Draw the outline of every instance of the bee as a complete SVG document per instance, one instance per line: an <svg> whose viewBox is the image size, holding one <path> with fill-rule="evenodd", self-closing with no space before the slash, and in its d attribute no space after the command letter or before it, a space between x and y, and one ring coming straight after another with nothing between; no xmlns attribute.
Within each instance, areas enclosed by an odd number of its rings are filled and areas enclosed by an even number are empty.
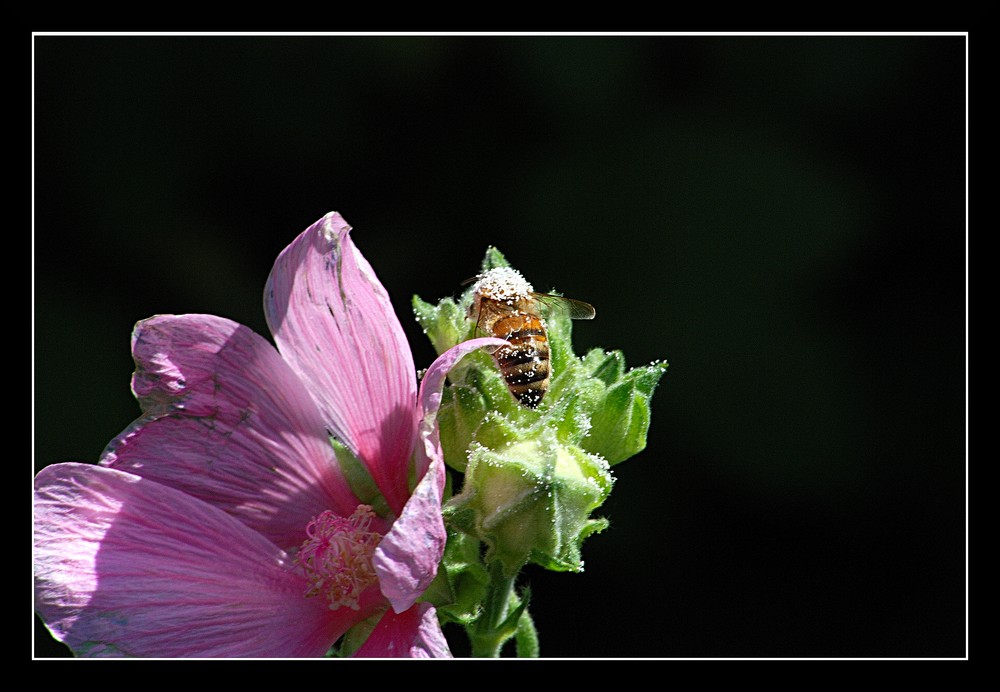
<svg viewBox="0 0 1000 692"><path fill-rule="evenodd" d="M595 308L588 303L555 295L534 292L532 287L518 271L508 267L499 267L480 274L474 287L473 299L468 311L468 318L476 321L476 331L506 340L511 344L494 349L491 354L512 396L523 406L530 409L537 409L548 389L552 373L548 340L542 315L559 310L573 319L592 319L595 315Z"/></svg>

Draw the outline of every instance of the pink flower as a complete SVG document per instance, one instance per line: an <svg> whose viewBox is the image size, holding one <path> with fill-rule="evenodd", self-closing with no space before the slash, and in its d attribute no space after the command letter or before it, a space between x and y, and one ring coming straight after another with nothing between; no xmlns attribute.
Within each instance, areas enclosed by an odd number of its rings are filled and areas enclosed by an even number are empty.
<svg viewBox="0 0 1000 692"><path fill-rule="evenodd" d="M350 227L334 212L307 229L279 255L265 289L265 311L277 348L241 324L210 315L157 316L137 324L131 343L136 369L131 386L145 414L110 444L98 466L72 463L50 465L35 478L35 606L55 637L83 656L198 657L321 657L348 628L371 617L378 622L357 656L450 656L432 605L416 602L435 575L447 539L440 510L445 477L436 421L444 377L453 364L469 351L498 340L480 339L456 346L431 364L418 390L412 355L384 288L349 237ZM335 437L364 465L389 508L381 517L355 495L337 458L329 436Z"/></svg>

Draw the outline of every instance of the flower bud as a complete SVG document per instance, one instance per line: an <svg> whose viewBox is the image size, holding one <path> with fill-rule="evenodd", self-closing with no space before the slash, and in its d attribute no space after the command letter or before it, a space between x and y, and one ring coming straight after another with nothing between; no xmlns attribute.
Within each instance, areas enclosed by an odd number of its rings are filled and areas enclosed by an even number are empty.
<svg viewBox="0 0 1000 692"><path fill-rule="evenodd" d="M585 537L608 526L606 519L590 519L590 514L604 502L614 482L609 468L644 449L650 421L650 398L667 365L661 362L626 371L622 352L594 349L581 359L572 352L570 315L560 311L541 312L547 339L551 373L544 399L533 407L517 401L494 358L484 352L471 354L450 372L438 416L441 443L447 465L466 474L462 491L444 507L450 524L487 544L487 560L500 560L506 573L513 576L527 560L558 571L582 569L580 546ZM456 301L448 297L434 306L414 297L416 317L439 353L476 334L474 286ZM483 272L509 265L500 252L491 247L483 262Z"/></svg>
<svg viewBox="0 0 1000 692"><path fill-rule="evenodd" d="M555 571L581 571L583 564L580 557L580 545L587 536L606 527L606 519L589 519L590 513L602 504L610 491L613 482L608 465L601 457L584 452L575 446L560 443L552 429L496 449L476 445L470 450L463 491L448 503L445 513L458 528L481 539L488 547L487 562L499 559L507 575L515 575L528 560Z"/></svg>

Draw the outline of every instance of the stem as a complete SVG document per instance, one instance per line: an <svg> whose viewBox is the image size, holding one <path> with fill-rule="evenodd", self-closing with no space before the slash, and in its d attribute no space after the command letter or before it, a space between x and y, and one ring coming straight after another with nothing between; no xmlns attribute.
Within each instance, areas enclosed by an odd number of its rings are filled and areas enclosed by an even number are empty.
<svg viewBox="0 0 1000 692"><path fill-rule="evenodd" d="M490 580L483 606L483 611L469 631L469 635L472 646L472 656L477 657L499 658L501 647L514 633L501 627L507 615L512 594L515 577L505 577L499 561L495 561L489 566Z"/></svg>

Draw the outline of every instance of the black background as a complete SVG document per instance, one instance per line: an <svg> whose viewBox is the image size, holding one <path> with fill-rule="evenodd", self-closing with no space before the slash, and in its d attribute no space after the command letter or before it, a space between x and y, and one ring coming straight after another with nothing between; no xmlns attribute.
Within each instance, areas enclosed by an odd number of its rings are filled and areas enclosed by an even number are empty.
<svg viewBox="0 0 1000 692"><path fill-rule="evenodd" d="M965 650L966 284L965 36L710 36L34 37L34 464L92 460L139 412L129 390L131 325L155 313L206 312L233 318L266 335L260 294L275 257L300 231L331 209L339 211L392 297L421 368L434 354L410 316L411 294L435 301L475 273L486 245L496 244L539 290L556 289L597 306L597 320L575 326L576 349L621 348L631 366L666 358L671 366L654 398L648 449L614 469L618 484L602 510L612 528L585 543L582 575L527 570L544 657L962 657ZM66 653L36 626L36 657ZM462 632L448 632L457 654L465 652Z"/></svg>

